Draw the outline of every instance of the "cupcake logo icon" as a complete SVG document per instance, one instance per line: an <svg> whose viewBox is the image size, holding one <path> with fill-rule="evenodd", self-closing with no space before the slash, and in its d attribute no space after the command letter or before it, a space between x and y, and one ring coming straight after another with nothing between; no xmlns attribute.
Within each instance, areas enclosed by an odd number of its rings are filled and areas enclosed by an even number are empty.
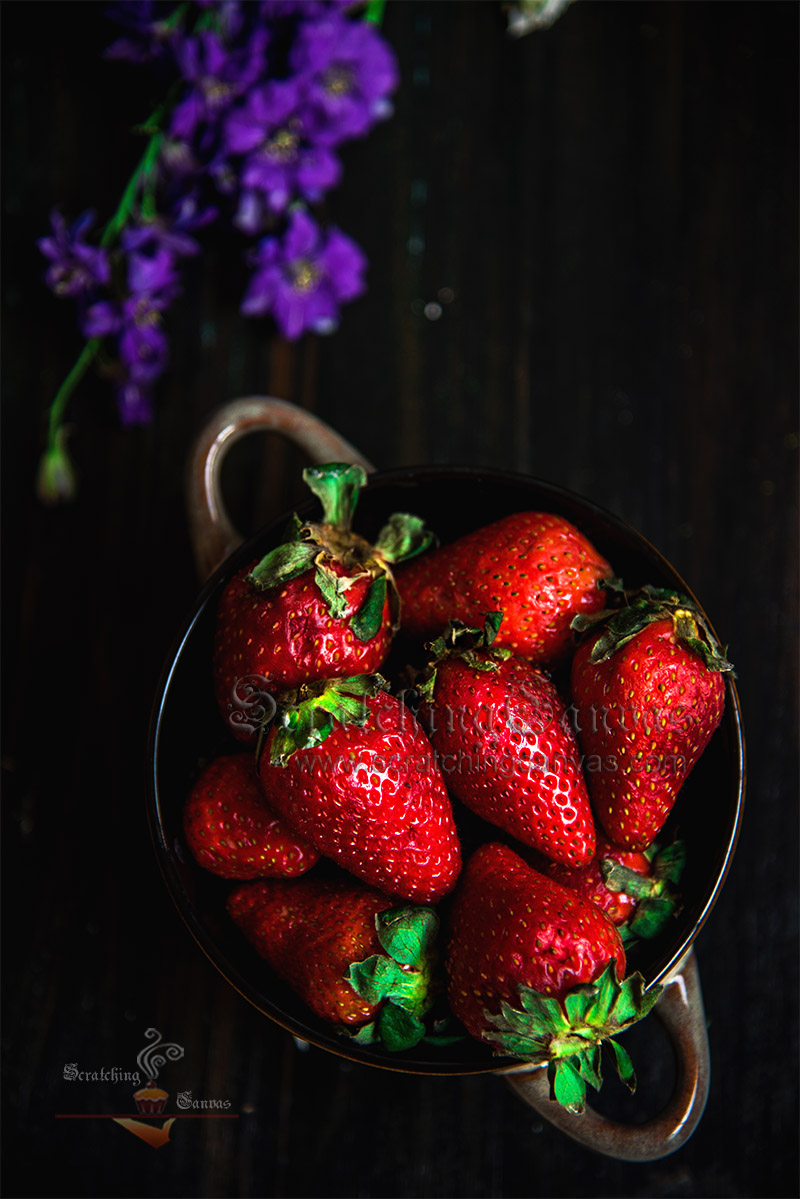
<svg viewBox="0 0 800 1199"><path fill-rule="evenodd" d="M133 1093L136 1113L126 1114L71 1112L56 1113L56 1119L105 1119L119 1125L154 1149L169 1143L171 1129L177 1120L238 1119L238 1113L232 1112L230 1099L206 1098L195 1099L191 1090L178 1091L172 1115L166 1111L169 1093L157 1084L161 1071L166 1064L181 1061L185 1056L184 1046L163 1040L160 1031L150 1026L144 1033L145 1044L136 1057L138 1070L125 1071L115 1067L96 1070L80 1069L78 1062L66 1062L63 1067L63 1079L67 1082L81 1081L128 1082L137 1088Z"/></svg>
<svg viewBox="0 0 800 1199"><path fill-rule="evenodd" d="M163 1112L168 1098L168 1093L155 1085L161 1068L168 1062L180 1061L184 1055L183 1047L175 1043L163 1042L158 1029L150 1028L144 1033L147 1043L137 1056L137 1064L141 1074L147 1081L145 1086L134 1093L134 1099L139 1113L143 1115L158 1115Z"/></svg>

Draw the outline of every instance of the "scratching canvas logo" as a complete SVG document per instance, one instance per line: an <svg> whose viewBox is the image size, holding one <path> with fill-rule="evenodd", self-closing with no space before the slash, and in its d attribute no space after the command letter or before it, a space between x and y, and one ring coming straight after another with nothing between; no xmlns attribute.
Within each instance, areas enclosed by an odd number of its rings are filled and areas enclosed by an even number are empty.
<svg viewBox="0 0 800 1199"><path fill-rule="evenodd" d="M170 1132L176 1119L189 1118L232 1118L230 1100L198 1100L193 1098L191 1090L179 1091L176 1099L177 1113L165 1115L170 1094L157 1084L161 1070L166 1064L184 1059L184 1048L176 1043L163 1041L158 1029L150 1028L144 1033L146 1044L136 1057L138 1071L124 1071L116 1067L97 1070L80 1070L78 1063L65 1063L63 1076L66 1081L92 1081L131 1082L137 1087L132 1096L136 1111L129 1114L81 1113L59 1114L57 1118L109 1119L154 1148L158 1148L170 1141Z"/></svg>

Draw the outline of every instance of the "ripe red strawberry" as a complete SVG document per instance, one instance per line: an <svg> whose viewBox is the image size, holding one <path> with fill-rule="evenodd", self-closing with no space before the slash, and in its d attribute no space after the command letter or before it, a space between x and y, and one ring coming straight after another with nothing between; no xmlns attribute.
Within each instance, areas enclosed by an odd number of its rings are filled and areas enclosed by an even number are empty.
<svg viewBox="0 0 800 1199"><path fill-rule="evenodd" d="M632 917L637 905L636 898L623 890L613 891L606 885L600 863L610 862L622 865L643 878L647 878L651 873L651 862L643 852L626 852L599 835L595 855L587 865L577 868L554 862L542 863L541 871L548 877L598 906L616 926L622 926Z"/></svg>
<svg viewBox="0 0 800 1199"><path fill-rule="evenodd" d="M316 874L303 880L283 881L273 880L245 884L231 893L227 906L230 915L257 951L319 1017L343 1030L357 1031L358 1044L380 1043L391 1050L410 1048L426 1033L422 1018L432 1003L439 921L432 909L410 905L394 907L391 898L355 879L339 874L324 877Z"/></svg>
<svg viewBox="0 0 800 1199"><path fill-rule="evenodd" d="M604 593L597 583L613 574L608 562L570 522L559 516L528 511L508 516L429 553L398 572L397 583L401 598L402 627L410 636L435 636L453 617L470 626L480 626L486 612L502 610L505 621L496 643L535 663L552 663L566 656L573 645L569 625L576 613L590 613L604 608Z"/></svg>
<svg viewBox="0 0 800 1199"><path fill-rule="evenodd" d="M261 781L278 812L297 833L345 869L387 893L423 903L435 903L454 887L461 865L460 846L444 781L431 755L430 744L408 708L382 690L384 679L368 676L306 688L306 698L296 706L285 708L270 732L260 764Z"/></svg>
<svg viewBox="0 0 800 1199"><path fill-rule="evenodd" d="M681 902L677 886L685 861L685 847L679 840L659 851L654 844L646 853L625 851L600 835L595 856L587 866L577 869L553 863L542 864L541 872L599 906L621 931L624 939L650 939L656 936L680 910Z"/></svg>
<svg viewBox="0 0 800 1199"><path fill-rule="evenodd" d="M655 1001L658 989L645 990L643 978L635 974L622 981L627 962L617 929L600 909L532 868L507 846L487 842L467 862L453 900L447 964L451 1010L475 1039L493 1045L496 1051L549 1067L555 1099L576 1112L583 1109L586 1082L600 1086L600 1045L609 1042L624 1081L635 1084L632 1067L624 1049L609 1038L647 1013Z"/></svg>
<svg viewBox="0 0 800 1199"><path fill-rule="evenodd" d="M725 700L724 672L732 670L694 603L674 592L645 588L621 608L597 619L598 630L578 647L573 661L571 681L573 701L577 712L578 737L585 756L586 777L597 818L612 842L628 850L643 850L651 843L664 824L685 781L721 721ZM579 632L593 627L591 621L578 619L575 626Z"/></svg>
<svg viewBox="0 0 800 1199"><path fill-rule="evenodd" d="M323 504L322 522L296 523L295 538L238 572L225 588L218 609L214 648L214 685L217 704L238 740L253 740L262 717L270 715L269 695L315 680L370 672L379 668L388 653L395 625L394 583L390 565L426 548L431 538L418 518L405 514L392 515L373 546L349 529L359 492L367 479L362 467L333 464L304 470L304 479Z"/></svg>
<svg viewBox="0 0 800 1199"><path fill-rule="evenodd" d="M451 621L444 635L431 644L436 657L420 690L426 703L420 717L436 750L450 793L477 814L553 860L579 866L590 862L595 850L595 828L575 737L562 702L553 684L529 663L502 650L493 654L496 630L505 620L499 612L488 616L482 633Z"/></svg>
<svg viewBox="0 0 800 1199"><path fill-rule="evenodd" d="M227 879L249 879L269 877L291 877L305 873L319 860L319 852L295 834L281 821L268 804L256 773L254 761L248 753L222 756L210 763L199 776L184 806L183 821L187 844L198 863L211 872Z"/></svg>

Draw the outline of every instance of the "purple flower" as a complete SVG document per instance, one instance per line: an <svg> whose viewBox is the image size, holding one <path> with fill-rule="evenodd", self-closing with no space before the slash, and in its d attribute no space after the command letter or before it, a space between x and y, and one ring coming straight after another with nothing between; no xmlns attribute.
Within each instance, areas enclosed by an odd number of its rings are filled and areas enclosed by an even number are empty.
<svg viewBox="0 0 800 1199"><path fill-rule="evenodd" d="M207 31L177 40L175 54L182 76L192 85L187 95L176 106L172 114L169 133L173 137L188 142L202 124L213 125L222 113L265 72L268 32L262 28L254 31L244 47L238 50L229 50L215 32Z"/></svg>
<svg viewBox="0 0 800 1199"><path fill-rule="evenodd" d="M251 91L243 105L229 116L225 124L223 139L227 152L246 155L240 169L243 192L237 224L250 233L261 227L241 218L243 212L263 209L274 214L284 211L293 199L300 197L312 203L319 201L326 191L337 184L341 177L341 166L333 150L308 142L308 112L304 104L302 84L297 78L268 83Z"/></svg>
<svg viewBox="0 0 800 1199"><path fill-rule="evenodd" d="M214 222L220 216L217 208L210 204L202 205L196 189L178 195L172 207L172 226L174 231L184 234L190 234ZM187 252L194 253L200 249L199 245L195 242L195 249Z"/></svg>
<svg viewBox="0 0 800 1199"><path fill-rule="evenodd" d="M115 397L121 422L124 427L150 424L153 414L153 402L151 389L141 383L127 379L115 388Z"/></svg>
<svg viewBox="0 0 800 1199"><path fill-rule="evenodd" d="M179 293L179 277L176 267L176 254L171 242L176 240L160 222L153 221L145 225L130 227L122 232L121 247L127 257L127 277L128 289L132 296L163 296L168 302ZM193 240L187 238L193 249L197 248Z"/></svg>
<svg viewBox="0 0 800 1199"><path fill-rule="evenodd" d="M121 0L106 11L109 17L128 31L127 35L116 40L105 51L105 58L139 64L152 62L162 57L175 33L174 4L154 2L154 0Z"/></svg>
<svg viewBox="0 0 800 1199"><path fill-rule="evenodd" d="M128 379L145 384L154 382L162 373L168 361L168 342L163 327L162 313L166 305L165 300L143 294L130 296L121 302L101 301L89 307L84 315L82 329L86 338L116 336L118 356Z"/></svg>
<svg viewBox="0 0 800 1199"><path fill-rule="evenodd" d="M326 14L332 10L338 9L345 10L358 4L359 0L260 0L258 7L261 18L268 21L277 20L286 17L299 17L306 19Z"/></svg>
<svg viewBox="0 0 800 1199"><path fill-rule="evenodd" d="M366 258L356 243L336 229L324 232L304 209L291 212L288 227L283 237L266 237L252 256L256 269L241 306L244 315L263 315L271 313L284 336L291 340L297 339L307 328L319 333L331 333L337 325L339 305L360 295L364 290L363 274L366 267Z"/></svg>
<svg viewBox="0 0 800 1199"><path fill-rule="evenodd" d="M290 69L304 76L307 100L315 119L314 140L320 144L334 145L345 140L361 136L377 121L390 115L392 110L389 97L398 84L398 70L393 52L373 26L366 22L350 20L332 11L322 19L301 23L290 56Z"/></svg>
<svg viewBox="0 0 800 1199"><path fill-rule="evenodd" d="M52 236L39 239L37 244L40 250L51 263L45 274L45 282L55 295L73 298L82 298L99 286L107 285L110 278L110 265L107 250L86 244L85 237L94 222L94 214L90 211L85 212L70 227L58 211L54 210L51 215Z"/></svg>

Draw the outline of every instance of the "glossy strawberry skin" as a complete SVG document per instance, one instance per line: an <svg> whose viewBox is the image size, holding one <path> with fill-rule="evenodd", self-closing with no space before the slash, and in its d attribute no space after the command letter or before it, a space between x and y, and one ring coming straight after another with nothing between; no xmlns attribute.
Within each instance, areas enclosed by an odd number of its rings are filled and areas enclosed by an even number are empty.
<svg viewBox="0 0 800 1199"><path fill-rule="evenodd" d="M593 664L589 660L594 637L580 645L573 660L571 682L573 701L577 712L578 738L584 754L587 783L597 819L612 842L626 850L646 850L662 828L685 781L721 721L725 700L725 684L721 673L707 669L701 658L677 639L670 619L652 622L605 661Z"/></svg>
<svg viewBox="0 0 800 1199"><path fill-rule="evenodd" d="M288 881L270 880L245 884L232 892L226 905L229 914L260 955L321 1019L336 1025L354 1028L369 1021L379 1008L361 998L344 978L350 964L382 952L376 933L375 916L393 905L391 899L353 879L308 878Z"/></svg>
<svg viewBox="0 0 800 1199"><path fill-rule="evenodd" d="M590 861L595 851L595 828L577 745L563 703L551 682L528 663L513 656L499 663L482 654L476 655L495 669L480 669L457 656L445 658L437 664L432 704L423 709L422 724L428 729L451 794L484 819L556 861L580 867Z"/></svg>
<svg viewBox="0 0 800 1199"><path fill-rule="evenodd" d="M252 742L256 733L250 721L241 719L242 680L259 679L258 687L277 694L311 681L375 672L387 656L393 636L388 598L385 604L380 629L369 641L359 641L348 624L365 600L371 581L367 576L356 580L346 593L346 604L342 616L334 619L314 579L314 571L308 571L278 588L260 592L246 579L255 562L239 571L224 589L218 610L213 655L214 687L217 704L237 740ZM334 561L329 569L340 578L346 575L344 569Z"/></svg>
<svg viewBox="0 0 800 1199"><path fill-rule="evenodd" d="M607 561L569 521L551 514L525 512L510 515L415 560L397 572L397 582L402 602L401 619L403 630L415 638L436 635L454 617L469 626L480 627L487 612L502 610L504 619L494 644L536 663L554 663L566 657L572 649L571 621L577 613L591 613L604 607L604 593L596 584L613 573Z"/></svg>
<svg viewBox="0 0 800 1199"><path fill-rule="evenodd" d="M276 730L271 731L260 764L261 781L278 811L302 838L347 870L386 893L422 903L435 903L452 889L460 872L461 854L450 802L441 773L432 758L430 744L409 710L395 698L383 692L367 701L370 716L365 726L337 724L322 744L295 752L284 766L271 764L269 755Z"/></svg>
<svg viewBox="0 0 800 1199"><path fill-rule="evenodd" d="M467 862L453 898L447 959L448 995L452 1011L474 1037L482 1039L487 1023L484 1012L498 1013L502 1000L518 1006L518 989L520 985L560 1000L577 984L593 982L614 959L621 979L626 967L625 952L615 926L599 908L528 866L519 855L503 844L490 842L480 847Z"/></svg>
<svg viewBox="0 0 800 1199"><path fill-rule="evenodd" d="M281 821L268 804L256 773L254 761L249 754L233 754L216 759L202 771L185 803L183 817L186 841L196 861L207 870L227 879L249 879L269 877L292 877L305 873L320 859L318 851L298 837Z"/></svg>
<svg viewBox="0 0 800 1199"><path fill-rule="evenodd" d="M599 863L605 859L611 859L645 877L650 877L652 873L651 863L643 853L624 851L599 835L595 855L585 867L576 868L550 862L542 865L541 872L602 909L616 926L624 924L631 918L638 904L637 899L625 893L612 891L604 882Z"/></svg>

